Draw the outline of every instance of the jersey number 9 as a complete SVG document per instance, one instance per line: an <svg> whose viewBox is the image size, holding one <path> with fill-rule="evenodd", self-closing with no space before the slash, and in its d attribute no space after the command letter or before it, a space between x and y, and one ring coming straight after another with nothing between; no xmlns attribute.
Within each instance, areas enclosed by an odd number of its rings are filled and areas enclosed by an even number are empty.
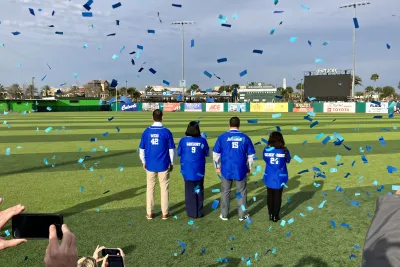
<svg viewBox="0 0 400 267"><path fill-rule="evenodd" d="M192 147L191 150L192 153L196 153L196 147Z"/></svg>

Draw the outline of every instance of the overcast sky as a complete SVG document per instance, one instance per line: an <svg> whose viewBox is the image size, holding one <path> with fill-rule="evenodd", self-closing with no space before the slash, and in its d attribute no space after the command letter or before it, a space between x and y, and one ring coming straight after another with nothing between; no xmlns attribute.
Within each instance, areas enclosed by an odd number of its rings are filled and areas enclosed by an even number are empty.
<svg viewBox="0 0 400 267"><path fill-rule="evenodd" d="M56 87L62 84L83 84L92 79L118 80L119 86L132 85L142 89L145 85L162 85L162 80L167 80L176 88L181 78L181 27L170 23L175 20L193 20L196 24L185 27L185 78L188 84L197 83L204 89L221 84L214 76L211 80L202 73L206 70L221 77L229 84L238 83L242 85L252 81L259 81L281 85L284 77L292 87L301 79L304 71L326 68L352 69L352 44L354 8L338 9L340 5L347 4L346 0L306 0L302 1L282 0L275 6L273 0L128 0L121 0L122 7L113 9L112 5L120 0L94 0L92 6L93 18L82 18L83 6L87 0L2 0L0 6L0 43L5 45L0 47L0 83L7 86L13 83L28 83L34 76L38 88L46 84ZM391 85L397 88L400 78L399 72L400 60L400 0L375 0L371 5L358 8L357 15L360 27L357 31L357 75L362 76L364 86L371 85L370 76L376 72L380 75L379 86ZM231 28L221 26L218 21L219 14L226 16ZM128 53L137 50L137 45L142 45L144 49L138 58ZM227 62L217 64L217 58L228 58ZM255 49L264 50L263 55L251 53ZM29 14L29 8L34 8L36 17ZM248 74L240 78L239 73L246 69ZM138 70L144 61L144 70L138 74ZM325 63L314 63L317 58L323 59ZM154 68L158 73L152 74L148 68ZM291 37L299 38L293 43L289 42ZM195 39L195 47L191 48L191 39ZM276 29L274 35L270 35L271 27ZM146 33L148 29L155 30L155 34ZM172 4L181 4L182 8L173 7ZM107 37L107 35L115 32L117 36ZM22 34L15 36L11 33L17 31ZM308 6L309 10L302 9L301 5ZM326 41L330 41L326 47L321 44ZM115 60L111 57L115 54L120 56ZM275 10L285 12L274 15ZM133 57L137 65L130 64ZM237 13L237 21L231 17ZM309 39L312 43L312 48L307 44ZM64 35L55 35L58 30ZM120 20L120 25L116 26L116 20ZM162 22L157 18L158 11ZM123 46L127 48L120 53ZM387 50L386 44L392 48ZM74 78L75 72L79 78Z"/></svg>

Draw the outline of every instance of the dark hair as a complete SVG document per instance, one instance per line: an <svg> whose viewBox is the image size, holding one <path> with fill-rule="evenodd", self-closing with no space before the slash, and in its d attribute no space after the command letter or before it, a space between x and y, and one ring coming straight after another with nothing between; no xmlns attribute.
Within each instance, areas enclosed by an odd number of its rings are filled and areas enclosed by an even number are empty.
<svg viewBox="0 0 400 267"><path fill-rule="evenodd" d="M270 134L268 142L268 145L277 149L283 149L285 146L285 142L283 136L280 132L275 131Z"/></svg>
<svg viewBox="0 0 400 267"><path fill-rule="evenodd" d="M156 122L162 122L163 112L159 109L157 109L153 111L153 120Z"/></svg>
<svg viewBox="0 0 400 267"><path fill-rule="evenodd" d="M201 135L199 125L200 124L196 121L191 121L188 125L187 129L185 133L186 136L196 137L200 137Z"/></svg>
<svg viewBox="0 0 400 267"><path fill-rule="evenodd" d="M234 127L239 128L240 126L240 119L237 117L232 117L229 122L229 126L232 127Z"/></svg>

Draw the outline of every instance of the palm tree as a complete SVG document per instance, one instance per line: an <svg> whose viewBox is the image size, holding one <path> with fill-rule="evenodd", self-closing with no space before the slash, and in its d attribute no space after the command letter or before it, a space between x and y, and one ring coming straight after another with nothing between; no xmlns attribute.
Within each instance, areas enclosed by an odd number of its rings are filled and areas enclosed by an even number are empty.
<svg viewBox="0 0 400 267"><path fill-rule="evenodd" d="M199 90L201 88L196 84L192 84L189 89L189 91L193 90L195 92Z"/></svg>
<svg viewBox="0 0 400 267"><path fill-rule="evenodd" d="M289 97L290 99L290 94L287 87L287 89L285 89L281 87L280 88L279 86L278 91L282 97L282 100L287 101L288 101Z"/></svg>
<svg viewBox="0 0 400 267"><path fill-rule="evenodd" d="M373 73L375 74L372 74L370 79L373 81L374 81L374 89L376 86L376 80L380 79L379 78L379 75L377 73Z"/></svg>
<svg viewBox="0 0 400 267"><path fill-rule="evenodd" d="M358 97L364 96L364 93L362 92L357 92L354 94Z"/></svg>
<svg viewBox="0 0 400 267"><path fill-rule="evenodd" d="M129 87L127 90L128 95L133 99L134 97L135 91L136 93L136 88L134 87Z"/></svg>
<svg viewBox="0 0 400 267"><path fill-rule="evenodd" d="M382 92L381 96L380 94L381 98L385 98L387 99L392 98L395 93L395 88L391 86L386 86L382 88Z"/></svg>
<svg viewBox="0 0 400 267"><path fill-rule="evenodd" d="M355 86L362 86L362 78L356 75L355 78Z"/></svg>
<svg viewBox="0 0 400 267"><path fill-rule="evenodd" d="M6 99L7 92L3 85L1 83L0 86L0 100L2 100Z"/></svg>
<svg viewBox="0 0 400 267"><path fill-rule="evenodd" d="M364 91L365 91L365 94L366 96L368 102L369 100L372 96L373 91L374 93L374 88L371 86L367 86Z"/></svg>
<svg viewBox="0 0 400 267"><path fill-rule="evenodd" d="M286 89L288 96L288 100L292 100L293 94L294 91L292 87L288 86L290 87L287 87Z"/></svg>
<svg viewBox="0 0 400 267"><path fill-rule="evenodd" d="M154 90L154 88L153 87L149 85L150 86L146 86L145 91L148 92L153 92Z"/></svg>
<svg viewBox="0 0 400 267"><path fill-rule="evenodd" d="M41 96L43 96L48 97L49 95L50 87L47 85L46 85L42 87L41 92Z"/></svg>

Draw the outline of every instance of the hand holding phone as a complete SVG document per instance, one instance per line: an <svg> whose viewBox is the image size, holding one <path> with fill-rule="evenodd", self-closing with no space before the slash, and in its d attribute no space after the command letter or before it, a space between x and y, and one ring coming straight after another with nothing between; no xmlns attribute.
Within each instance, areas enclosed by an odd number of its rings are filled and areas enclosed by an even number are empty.
<svg viewBox="0 0 400 267"><path fill-rule="evenodd" d="M0 229L4 227L4 226L12 217L22 213L25 207L21 205L17 205L15 206L2 211L0 211ZM27 242L27 240L25 239L21 239L3 240L0 236L0 251L7 248L17 246L23 243Z"/></svg>
<svg viewBox="0 0 400 267"><path fill-rule="evenodd" d="M69 228L64 224L62 225L63 239L60 245L58 242L58 236L56 228L54 225L51 225L49 229L49 244L46 250L46 254L44 260L46 267L76 267L78 259L78 253L76 243L76 238L74 234L70 232Z"/></svg>
<svg viewBox="0 0 400 267"><path fill-rule="evenodd" d="M102 254L106 256L103 258L103 262L102 267L124 267L125 265L125 255L121 248L118 248L114 249L104 249L102 250ZM109 252L113 254L115 255L107 254L105 254Z"/></svg>
<svg viewBox="0 0 400 267"><path fill-rule="evenodd" d="M57 237L60 241L63 237L63 233L61 227L63 223L63 216L60 214L31 213L30 213L23 213L12 217L12 230L14 238L39 239L49 239L49 229L51 225L55 225Z"/></svg>

